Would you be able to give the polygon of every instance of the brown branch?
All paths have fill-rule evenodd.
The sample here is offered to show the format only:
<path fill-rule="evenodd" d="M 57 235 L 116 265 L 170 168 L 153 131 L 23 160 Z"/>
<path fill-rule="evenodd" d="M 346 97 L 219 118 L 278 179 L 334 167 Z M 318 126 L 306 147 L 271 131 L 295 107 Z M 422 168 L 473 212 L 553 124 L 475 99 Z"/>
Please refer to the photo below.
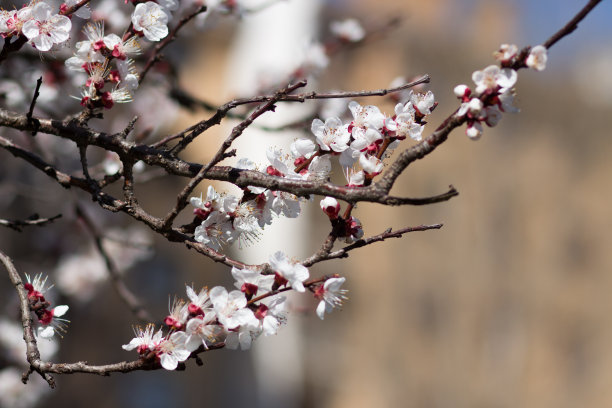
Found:
<path fill-rule="evenodd" d="M 9 54 L 15 52 L 19 50 L 28 42 L 28 38 L 24 34 L 19 34 L 14 41 L 10 42 L 12 37 L 6 37 L 4 40 L 4 45 L 0 53 L 0 64 L 6 59 L 8 58 Z M 76 11 L 91 1 L 92 0 L 82 0 L 82 1 L 70 7 L 65 10 L 60 12 L 61 15 L 69 16 Z"/>
<path fill-rule="evenodd" d="M 382 96 L 409 88 L 424 83 L 428 83 L 430 79 L 429 75 L 425 75 L 417 80 L 394 88 L 360 91 L 334 92 L 322 93 L 312 92 L 300 94 L 286 94 L 277 99 L 277 95 L 264 95 L 247 98 L 241 98 L 230 101 L 219 107 L 214 115 L 210 118 L 197 123 L 174 135 L 165 138 L 150 147 L 160 147 L 175 139 L 183 139 L 172 149 L 176 152 L 181 151 L 199 135 L 213 126 L 220 124 L 222 119 L 226 117 L 229 111 L 243 105 L 256 103 L 267 102 L 274 100 L 278 102 L 295 102 L 302 103 L 307 100 L 328 99 L 348 98 L 372 96 Z"/>
<path fill-rule="evenodd" d="M 250 186 L 264 187 L 274 191 L 285 191 L 300 196 L 318 195 L 329 196 L 352 203 L 364 201 L 395 205 L 419 205 L 447 200 L 456 194 L 451 191 L 435 198 L 406 198 L 387 195 L 392 184 L 387 185 L 381 181 L 370 186 L 359 188 L 340 186 L 320 180 L 309 181 L 293 180 L 269 175 L 258 171 L 237 169 L 231 167 L 215 166 L 208 170 L 206 177 L 213 180 L 230 182 L 242 188 Z M 170 174 L 192 178 L 202 169 L 202 165 L 184 161 L 167 152 L 143 145 L 137 145 L 116 135 L 110 135 L 72 124 L 40 118 L 40 132 L 52 134 L 72 140 L 76 143 L 85 143 L 103 148 L 117 153 L 121 156 L 129 156 L 136 160 L 143 160 L 147 165 L 162 167 Z M 31 126 L 27 123 L 25 116 L 0 110 L 0 125 L 22 130 L 30 130 Z M 417 151 L 428 148 L 426 140 L 413 148 Z M 117 200 L 115 211 L 120 211 L 126 204 Z M 404 151 L 396 161 L 401 161 L 406 154 Z M 387 173 L 391 172 L 397 164 L 393 163 Z M 451 128 L 445 130 L 444 141 Z M 98 193 L 108 197 L 104 192 Z M 90 190 L 79 185 L 79 188 Z"/>
<path fill-rule="evenodd" d="M 27 119 L 35 124 L 37 124 L 37 122 L 33 121 L 32 117 L 36 102 L 40 94 L 39 92 L 42 84 L 42 76 L 38 78 L 33 96 L 28 112 L 26 115 Z M 32 136 L 36 136 L 36 130 L 35 130 L 33 131 L 32 132 Z"/>
<path fill-rule="evenodd" d="M 153 319 L 141 303 L 128 287 L 122 279 L 121 274 L 112 258 L 103 245 L 102 240 L 102 236 L 93 222 L 82 209 L 78 204 L 76 210 L 77 215 L 83 222 L 94 240 L 96 248 L 104 260 L 113 287 L 120 298 L 126 305 L 131 312 L 143 323 L 153 322 Z"/>
<path fill-rule="evenodd" d="M 306 86 L 306 80 L 290 85 L 276 92 L 275 97 L 256 109 L 244 120 L 234 128 L 229 136 L 222 144 L 212 159 L 206 166 L 202 167 L 198 173 L 179 194 L 177 198 L 177 202 L 175 206 L 164 220 L 162 228 L 170 228 L 174 220 L 182 210 L 186 207 L 188 198 L 198 184 L 204 179 L 211 168 L 227 157 L 226 151 L 237 138 L 259 117 L 266 112 L 275 110 L 275 102 L 285 95 L 299 88 Z"/>
<path fill-rule="evenodd" d="M 393 231 L 391 228 L 378 235 L 359 240 L 337 251 L 327 253 L 320 251 L 302 262 L 302 265 L 309 267 L 317 263 L 333 259 L 348 257 L 348 252 L 355 249 L 360 248 L 373 243 L 383 241 L 390 238 L 400 238 L 405 234 L 410 232 L 423 231 L 434 229 L 440 229 L 444 224 L 434 224 L 432 225 L 422 225 L 414 227 L 408 227 Z"/>
<path fill-rule="evenodd" d="M 136 220 L 142 222 L 154 231 L 165 237 L 168 241 L 182 243 L 189 248 L 191 248 L 217 262 L 222 263 L 228 266 L 233 266 L 244 268 L 249 267 L 241 262 L 232 259 L 213 250 L 201 243 L 196 242 L 192 236 L 183 232 L 178 228 L 174 228 L 170 230 L 162 230 L 162 220 L 151 215 L 146 212 L 139 206 L 131 206 L 124 202 L 94 187 L 84 179 L 71 176 L 62 172 L 45 162 L 39 157 L 28 151 L 16 145 L 7 139 L 0 136 L 0 146 L 10 152 L 16 157 L 24 159 L 35 167 L 42 171 L 61 185 L 66 188 L 73 186 L 91 194 L 93 199 L 103 208 L 110 211 L 115 212 L 121 211 L 129 215 Z M 0 117 L 2 112 L 0 109 Z"/>
<path fill-rule="evenodd" d="M 0 260 L 4 265 L 9 275 L 10 280 L 17 291 L 20 301 L 21 320 L 23 328 L 23 337 L 26 344 L 26 356 L 27 360 L 30 365 L 30 370 L 28 374 L 33 370 L 37 371 L 47 382 L 52 389 L 56 386 L 53 377 L 36 367 L 36 363 L 40 361 L 40 353 L 37 346 L 33 325 L 33 319 L 30 312 L 28 297 L 22 281 L 12 261 L 7 255 L 0 251 Z M 27 376 L 24 374 L 23 382 L 27 382 Z"/>
<path fill-rule="evenodd" d="M 62 217 L 62 215 L 58 214 L 52 217 L 46 218 L 40 218 L 38 214 L 35 214 L 24 220 L 8 220 L 0 219 L 0 225 L 13 229 L 21 233 L 23 227 L 32 226 L 42 226 L 52 222 L 57 219 Z"/>
<path fill-rule="evenodd" d="M 87 5 L 91 0 L 81 0 L 81 1 L 77 3 L 72 6 L 67 8 L 59 13 L 59 14 L 67 16 L 70 16 L 81 8 Z"/>
<path fill-rule="evenodd" d="M 253 298 L 247 302 L 247 305 L 251 305 L 259 301 L 283 292 L 289 291 L 294 288 L 290 286 L 285 286 L 285 287 L 267 292 L 257 297 Z M 324 282 L 329 279 L 333 277 L 339 277 L 335 274 L 330 276 L 323 276 L 323 277 L 310 280 L 303 282 L 303 286 L 309 288 L 314 285 Z"/>
<path fill-rule="evenodd" d="M 568 35 L 578 28 L 578 23 L 584 19 L 588 13 L 589 13 L 603 0 L 590 0 L 576 16 L 571 20 L 561 29 L 548 39 L 543 45 L 548 49 L 551 47 L 564 37 Z"/>
<path fill-rule="evenodd" d="M 55 380 L 49 373 L 62 374 L 86 373 L 107 376 L 115 372 L 125 373 L 140 370 L 154 370 L 162 368 L 160 363 L 154 359 L 141 358 L 137 360 L 104 365 L 90 365 L 86 362 L 66 363 L 52 363 L 41 360 L 34 332 L 33 323 L 26 289 L 11 259 L 0 250 L 0 260 L 4 265 L 11 281 L 17 291 L 20 301 L 21 318 L 26 346 L 26 358 L 30 366 L 29 370 L 22 377 L 22 382 L 27 383 L 30 374 L 35 371 L 45 379 L 51 388 L 55 388 Z M 225 343 L 220 343 L 209 346 L 207 349 L 201 348 L 192 354 L 223 348 Z"/>

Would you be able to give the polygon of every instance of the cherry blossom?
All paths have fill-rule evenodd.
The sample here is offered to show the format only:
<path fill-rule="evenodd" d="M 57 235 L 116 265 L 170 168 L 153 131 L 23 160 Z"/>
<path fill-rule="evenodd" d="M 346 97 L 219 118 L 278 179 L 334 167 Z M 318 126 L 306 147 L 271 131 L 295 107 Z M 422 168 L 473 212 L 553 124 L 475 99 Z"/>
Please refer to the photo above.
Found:
<path fill-rule="evenodd" d="M 259 320 L 261 325 L 260 328 L 261 332 L 266 336 L 278 334 L 277 333 L 281 325 L 285 324 L 287 320 L 286 302 L 286 297 L 280 296 L 273 299 L 269 304 L 270 305 L 261 304 L 255 312 L 255 317 Z"/>
<path fill-rule="evenodd" d="M 503 63 L 508 63 L 518 54 L 519 48 L 514 44 L 501 44 L 500 49 L 493 54 L 496 59 Z"/>
<path fill-rule="evenodd" d="M 207 288 L 202 288 L 197 295 L 192 287 L 186 285 L 186 292 L 188 299 L 189 297 L 190 302 L 187 306 L 187 310 L 190 316 L 196 315 L 200 316 L 208 313 L 206 313 L 212 305 Z"/>
<path fill-rule="evenodd" d="M 347 290 L 339 288 L 347 280 L 343 277 L 333 278 L 327 279 L 323 285 L 318 286 L 315 290 L 315 297 L 321 300 L 320 301 L 316 309 L 317 316 L 322 320 L 324 319 L 324 314 L 332 312 L 334 308 L 341 306 L 343 301 L 347 299 L 346 295 Z"/>
<path fill-rule="evenodd" d="M 380 129 L 384 126 L 385 117 L 378 107 L 372 105 L 362 106 L 355 101 L 351 101 L 348 106 L 353 116 L 353 120 L 349 126 L 349 130 L 355 137 L 355 132 L 364 132 L 369 128 Z"/>
<path fill-rule="evenodd" d="M 517 74 L 515 70 L 508 68 L 501 69 L 495 65 L 491 65 L 480 71 L 475 71 L 471 77 L 477 86 L 475 91 L 479 95 L 485 92 L 494 92 L 498 91 L 502 93 L 516 84 Z"/>
<path fill-rule="evenodd" d="M 135 337 L 127 344 L 122 346 L 123 350 L 130 351 L 136 349 L 140 355 L 144 355 L 151 351 L 155 350 L 159 344 L 163 341 L 163 334 L 161 329 L 155 332 L 155 326 L 152 324 L 148 324 L 144 329 L 140 327 L 135 327 Z"/>
<path fill-rule="evenodd" d="M 61 44 L 69 38 L 70 30 L 72 25 L 70 19 L 65 16 L 57 14 L 52 14 L 52 10 L 50 6 L 42 1 L 32 7 L 32 19 L 25 22 L 22 28 L 23 33 L 37 50 L 42 51 L 49 51 L 54 44 Z"/>
<path fill-rule="evenodd" d="M 187 360 L 191 353 L 186 346 L 187 334 L 182 331 L 171 333 L 171 335 L 159 343 L 155 350 L 156 354 L 159 358 L 162 367 L 167 370 L 175 370 L 180 362 Z"/>
<path fill-rule="evenodd" d="M 350 136 L 348 129 L 348 125 L 344 125 L 339 118 L 329 118 L 324 122 L 317 118 L 312 121 L 311 130 L 315 137 L 320 148 L 325 151 L 341 152 L 347 149 Z"/>
<path fill-rule="evenodd" d="M 211 345 L 216 343 L 222 339 L 224 335 L 223 327 L 215 323 L 217 321 L 217 317 L 215 313 L 211 311 L 203 316 L 198 316 L 189 320 L 186 326 L 185 332 L 187 336 L 185 343 L 186 350 L 193 352 L 202 345 L 206 350 Z"/>
<path fill-rule="evenodd" d="M 232 227 L 230 217 L 225 213 L 214 211 L 204 220 L 200 226 L 196 227 L 194 237 L 197 241 L 203 243 L 213 249 L 218 251 L 232 239 Z"/>
<path fill-rule="evenodd" d="M 149 0 L 149 2 L 137 4 L 132 15 L 131 20 L 135 30 L 142 32 L 147 39 L 154 42 L 159 41 L 168 35 L 168 29 L 167 25 L 168 21 L 168 16 L 162 7 L 158 4 Z"/>
<path fill-rule="evenodd" d="M 210 289 L 210 298 L 219 321 L 227 330 L 232 330 L 244 324 L 257 323 L 252 311 L 246 307 L 247 301 L 245 294 L 240 291 L 236 290 L 228 293 L 226 289 L 220 286 Z"/>
<path fill-rule="evenodd" d="M 430 91 L 424 94 L 411 92 L 410 97 L 410 101 L 416 112 L 423 116 L 430 114 L 435 107 L 435 99 L 434 94 Z"/>
<path fill-rule="evenodd" d="M 45 310 L 39 317 L 39 322 L 43 325 L 37 328 L 37 335 L 43 338 L 51 338 L 58 332 L 66 332 L 66 327 L 69 320 L 61 318 L 68 311 L 69 307 L 66 305 L 60 305 L 50 310 Z"/>
<path fill-rule="evenodd" d="M 258 270 L 244 269 L 240 269 L 233 267 L 231 271 L 232 275 L 235 279 L 234 286 L 246 295 L 246 298 L 249 299 L 259 293 L 271 291 L 274 280 L 274 275 L 262 275 Z"/>
<path fill-rule="evenodd" d="M 269 262 L 271 269 L 277 273 L 277 279 L 276 284 L 281 286 L 287 282 L 291 285 L 292 288 L 299 292 L 304 292 L 305 290 L 303 283 L 310 276 L 307 268 L 300 264 L 291 262 L 287 256 L 279 250 L 270 257 Z"/>
<path fill-rule="evenodd" d="M 529 54 L 525 62 L 527 66 L 534 69 L 538 71 L 542 71 L 545 69 L 547 60 L 547 49 L 542 45 L 537 45 L 531 49 Z"/>

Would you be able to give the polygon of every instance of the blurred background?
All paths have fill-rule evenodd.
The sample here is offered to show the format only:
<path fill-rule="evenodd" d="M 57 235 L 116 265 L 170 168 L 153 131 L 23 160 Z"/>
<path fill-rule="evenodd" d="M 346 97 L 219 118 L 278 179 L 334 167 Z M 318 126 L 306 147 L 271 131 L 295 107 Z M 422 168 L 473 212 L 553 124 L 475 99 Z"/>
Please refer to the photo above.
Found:
<path fill-rule="evenodd" d="M 307 295 L 293 298 L 289 324 L 274 338 L 260 338 L 249 352 L 222 350 L 203 354 L 203 368 L 190 362 L 184 372 L 138 372 L 106 378 L 85 375 L 57 376 L 58 389 L 44 394 L 38 406 L 140 407 L 197 406 L 304 407 L 612 407 L 612 214 L 612 141 L 610 134 L 612 103 L 612 5 L 604 1 L 573 33 L 551 49 L 545 72 L 520 70 L 515 104 L 522 112 L 505 115 L 497 128 L 486 128 L 481 140 L 473 143 L 460 128 L 431 155 L 410 166 L 392 191 L 395 195 L 417 197 L 443 193 L 451 183 L 461 194 L 445 203 L 424 207 L 389 208 L 361 203 L 353 214 L 361 219 L 367 237 L 388 229 L 443 222 L 442 230 L 414 233 L 352 252 L 348 259 L 323 263 L 310 269 L 313 276 L 336 273 L 346 276 L 349 301 L 321 322 L 314 313 L 316 302 Z M 459 83 L 472 84 L 471 73 L 495 62 L 491 54 L 502 44 L 539 45 L 574 16 L 586 1 L 468 0 L 301 1 L 291 0 L 244 17 L 242 27 L 230 18 L 210 25 L 193 42 L 177 44 L 174 53 L 184 60 L 179 67 L 180 86 L 197 96 L 218 105 L 234 97 L 254 92 L 243 83 L 262 87 L 291 54 L 277 51 L 283 47 L 296 50 L 299 41 L 329 37 L 329 21 L 353 17 L 378 33 L 363 44 L 344 48 L 334 55 L 327 70 L 310 83 L 314 90 L 357 90 L 385 88 L 399 75 L 409 79 L 428 73 L 439 105 L 430 118 L 427 135 L 458 106 L 451 89 Z M 15 259 L 18 270 L 29 273 L 57 271 L 50 278 L 57 282 L 62 269 L 95 270 L 81 258 L 70 263 L 67 254 L 88 254 L 91 238 L 73 213 L 77 201 L 98 225 L 134 226 L 126 215 L 105 213 L 77 191 L 64 191 L 40 175 L 20 177 L 22 164 L 1 150 L 2 218 L 17 218 L 35 211 L 46 217 L 60 212 L 65 216 L 46 228 L 0 232 L 1 249 Z M 70 326 L 53 360 L 104 363 L 136 358 L 119 347 L 131 340 L 134 320 L 107 282 L 86 297 L 81 287 L 70 296 L 66 288 L 58 301 L 70 304 Z M 175 244 L 133 230 L 130 240 L 153 248 L 127 271 L 125 281 L 159 320 L 166 314 L 168 296 L 184 296 L 184 284 L 232 286 L 230 270 Z M 328 232 L 328 222 L 315 199 L 304 221 L 292 220 L 265 234 L 258 246 L 233 255 L 248 262 L 265 262 L 269 253 L 279 249 L 301 259 L 315 251 Z M 184 181 L 161 179 L 145 182 L 138 191 L 140 202 L 158 216 L 171 206 Z M 205 163 L 231 129 L 232 122 L 203 136 L 185 158 Z M 287 145 L 303 132 L 265 132 L 253 130 L 254 145 L 242 140 L 248 156 L 257 145 Z M 207 112 L 184 109 L 175 104 L 168 108 L 177 118 L 162 128 L 170 134 L 207 116 Z M 312 114 L 315 103 L 264 116 L 261 122 L 271 126 Z M 5 320 L 16 319 L 16 299 L 7 279 L 1 279 L 0 293 L 6 301 Z M 382 98 L 359 99 L 391 114 L 395 102 Z M 390 30 L 378 30 L 397 16 L 402 23 Z M 61 197 L 61 204 L 49 209 L 52 197 Z"/>

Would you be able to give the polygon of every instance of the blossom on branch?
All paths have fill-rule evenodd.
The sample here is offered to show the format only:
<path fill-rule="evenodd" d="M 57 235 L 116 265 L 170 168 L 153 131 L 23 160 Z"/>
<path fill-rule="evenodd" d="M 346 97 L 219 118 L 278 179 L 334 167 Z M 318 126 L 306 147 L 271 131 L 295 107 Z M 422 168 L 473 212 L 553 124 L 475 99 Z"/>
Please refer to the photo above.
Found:
<path fill-rule="evenodd" d="M 542 45 L 537 45 L 531 49 L 529 54 L 525 62 L 527 66 L 534 69 L 538 71 L 542 71 L 545 69 L 547 60 L 547 49 Z"/>
<path fill-rule="evenodd" d="M 320 301 L 316 309 L 317 316 L 322 320 L 324 319 L 324 314 L 332 312 L 334 308 L 341 306 L 343 301 L 347 299 L 346 295 L 347 291 L 346 289 L 340 289 L 341 285 L 347 280 L 343 277 L 336 278 L 331 278 L 326 280 L 325 283 L 317 287 L 314 291 L 315 297 L 320 300 Z"/>
<path fill-rule="evenodd" d="M 149 2 L 137 4 L 132 15 L 131 20 L 135 30 L 143 33 L 147 40 L 155 42 L 159 41 L 167 36 L 169 32 L 167 27 L 168 21 L 168 15 L 160 5 L 151 1 L 147 1 Z"/>
<path fill-rule="evenodd" d="M 57 14 L 52 14 L 52 10 L 50 6 L 43 2 L 38 2 L 32 9 L 32 18 L 24 23 L 22 29 L 23 34 L 27 37 L 31 44 L 39 51 L 47 51 L 51 49 L 54 44 L 60 44 L 66 41 L 69 37 L 70 31 L 72 24 L 69 18 L 65 16 Z"/>

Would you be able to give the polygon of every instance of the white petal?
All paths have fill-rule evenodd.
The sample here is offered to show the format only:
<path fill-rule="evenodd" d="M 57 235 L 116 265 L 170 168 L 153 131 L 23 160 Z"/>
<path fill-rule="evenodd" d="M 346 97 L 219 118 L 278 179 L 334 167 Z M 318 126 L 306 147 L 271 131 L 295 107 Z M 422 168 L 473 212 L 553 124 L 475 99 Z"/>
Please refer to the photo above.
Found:
<path fill-rule="evenodd" d="M 316 311 L 317 316 L 322 320 L 324 320 L 325 309 L 326 309 L 325 305 L 325 301 L 321 300 L 317 306 Z"/>
<path fill-rule="evenodd" d="M 53 310 L 53 316 L 56 317 L 60 317 L 64 315 L 68 310 L 69 308 L 69 306 L 65 305 L 58 305 L 60 306 L 56 306 Z"/>
<path fill-rule="evenodd" d="M 178 361 L 177 359 L 174 355 L 165 353 L 160 356 L 160 362 L 163 368 L 167 370 L 175 370 L 178 365 Z"/>

